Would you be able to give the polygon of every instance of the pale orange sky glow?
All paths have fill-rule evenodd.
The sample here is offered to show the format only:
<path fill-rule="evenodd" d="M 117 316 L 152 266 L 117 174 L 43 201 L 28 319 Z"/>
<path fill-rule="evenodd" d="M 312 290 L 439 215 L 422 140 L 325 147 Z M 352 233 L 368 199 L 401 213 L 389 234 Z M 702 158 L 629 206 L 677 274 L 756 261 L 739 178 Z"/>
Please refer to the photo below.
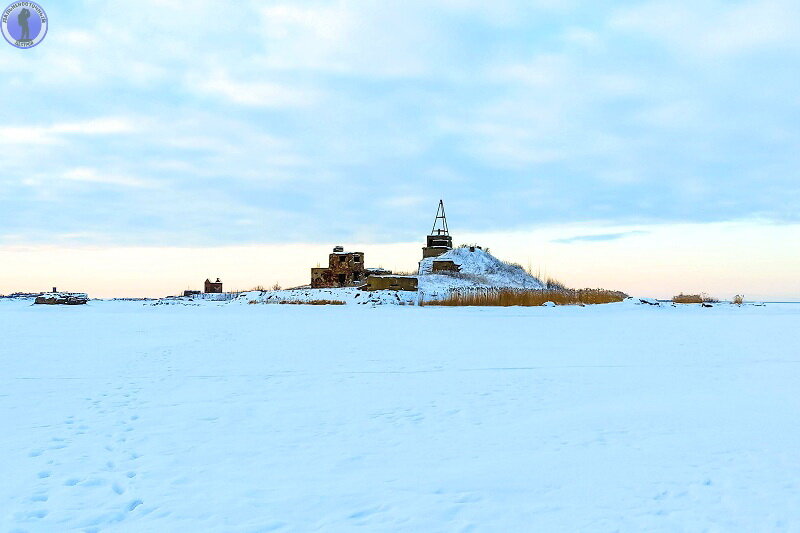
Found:
<path fill-rule="evenodd" d="M 800 281 L 795 273 L 800 269 L 800 255 L 793 244 L 800 240 L 800 225 L 777 225 L 755 221 L 725 223 L 642 226 L 599 226 L 562 225 L 509 233 L 461 233 L 453 226 L 454 243 L 477 243 L 489 248 L 494 255 L 552 276 L 572 287 L 598 287 L 622 290 L 636 296 L 669 297 L 680 292 L 704 292 L 725 300 L 740 293 L 753 300 L 800 300 Z M 332 245 L 343 244 L 347 249 L 365 251 L 367 266 L 379 266 L 397 271 L 412 271 L 420 257 L 421 241 L 386 244 L 333 243 L 317 244 L 273 244 L 198 248 L 164 247 L 113 247 L 13 246 L 0 247 L 0 261 L 3 266 L 0 293 L 49 290 L 53 285 L 64 291 L 88 292 L 93 297 L 157 297 L 181 293 L 185 289 L 201 289 L 204 279 L 220 277 L 226 290 L 246 290 L 259 285 L 270 287 L 277 282 L 285 288 L 309 283 L 309 268 L 325 263 Z"/>

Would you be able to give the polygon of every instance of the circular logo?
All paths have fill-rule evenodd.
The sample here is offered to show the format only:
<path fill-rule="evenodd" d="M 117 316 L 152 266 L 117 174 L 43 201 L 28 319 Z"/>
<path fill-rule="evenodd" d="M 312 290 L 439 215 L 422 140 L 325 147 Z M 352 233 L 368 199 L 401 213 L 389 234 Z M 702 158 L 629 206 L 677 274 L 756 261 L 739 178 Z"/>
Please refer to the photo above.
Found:
<path fill-rule="evenodd" d="M 29 1 L 15 1 L 2 12 L 1 24 L 3 37 L 12 45 L 18 48 L 31 48 L 39 44 L 44 38 L 47 32 L 48 26 L 47 16 L 43 8 L 35 2 Z"/>

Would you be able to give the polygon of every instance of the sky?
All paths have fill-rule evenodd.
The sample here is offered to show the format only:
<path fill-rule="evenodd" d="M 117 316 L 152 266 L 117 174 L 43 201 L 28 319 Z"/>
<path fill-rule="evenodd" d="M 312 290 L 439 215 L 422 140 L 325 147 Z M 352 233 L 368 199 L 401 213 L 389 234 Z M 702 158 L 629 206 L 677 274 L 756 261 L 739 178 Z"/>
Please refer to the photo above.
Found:
<path fill-rule="evenodd" d="M 335 243 L 366 251 L 368 265 L 412 269 L 442 197 L 455 242 L 480 242 L 502 257 L 550 274 L 574 286 L 603 287 L 662 297 L 691 290 L 800 301 L 800 253 L 800 4 L 794 0 L 581 2 L 577 0 L 301 1 L 41 0 L 50 22 L 47 36 L 36 48 L 20 50 L 0 41 L 0 293 L 60 286 L 98 296 L 158 296 L 200 286 L 205 277 L 222 277 L 228 288 L 307 282 L 309 268 L 324 261 Z"/>

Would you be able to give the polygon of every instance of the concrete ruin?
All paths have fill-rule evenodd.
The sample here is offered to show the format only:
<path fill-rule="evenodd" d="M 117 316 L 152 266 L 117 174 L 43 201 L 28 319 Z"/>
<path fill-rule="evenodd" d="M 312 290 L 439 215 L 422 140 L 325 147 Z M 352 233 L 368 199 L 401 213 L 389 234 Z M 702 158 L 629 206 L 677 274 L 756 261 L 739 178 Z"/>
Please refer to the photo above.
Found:
<path fill-rule="evenodd" d="M 461 267 L 454 262 L 454 261 L 446 259 L 433 259 L 432 264 L 431 273 L 442 272 L 459 272 Z"/>
<path fill-rule="evenodd" d="M 359 286 L 364 283 L 367 276 L 367 270 L 364 266 L 364 252 L 345 252 L 342 246 L 335 246 L 329 257 L 329 267 L 317 267 L 311 269 L 311 288 L 334 288 Z"/>
<path fill-rule="evenodd" d="M 365 285 L 361 289 L 368 291 L 386 290 L 409 291 L 418 291 L 418 279 L 414 276 L 400 276 L 392 275 L 374 276 L 372 275 L 367 278 Z"/>

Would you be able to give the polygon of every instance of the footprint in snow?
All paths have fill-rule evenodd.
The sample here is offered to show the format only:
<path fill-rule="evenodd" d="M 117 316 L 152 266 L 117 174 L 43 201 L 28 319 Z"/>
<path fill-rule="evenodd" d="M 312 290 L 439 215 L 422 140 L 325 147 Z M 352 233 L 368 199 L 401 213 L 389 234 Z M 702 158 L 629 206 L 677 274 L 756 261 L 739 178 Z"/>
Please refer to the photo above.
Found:
<path fill-rule="evenodd" d="M 139 499 L 136 499 L 132 501 L 127 505 L 127 510 L 130 512 L 134 511 L 137 507 L 143 504 L 143 501 Z"/>

